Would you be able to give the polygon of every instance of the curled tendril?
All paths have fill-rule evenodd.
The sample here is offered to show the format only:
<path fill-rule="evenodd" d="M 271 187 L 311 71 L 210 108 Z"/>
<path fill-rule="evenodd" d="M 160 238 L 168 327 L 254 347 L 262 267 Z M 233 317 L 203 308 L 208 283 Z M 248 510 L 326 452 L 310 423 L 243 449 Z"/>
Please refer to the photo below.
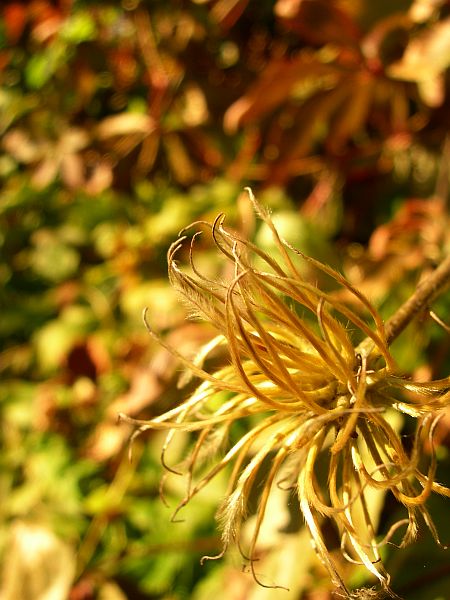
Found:
<path fill-rule="evenodd" d="M 220 558 L 234 541 L 241 548 L 241 528 L 248 511 L 248 500 L 259 473 L 263 480 L 248 549 L 241 553 L 247 558 L 252 576 L 264 587 L 283 587 L 264 584 L 255 570 L 259 534 L 267 515 L 268 501 L 274 487 L 296 493 L 317 554 L 344 598 L 375 598 L 371 591 L 349 592 L 320 530 L 324 519 L 333 521 L 340 535 L 342 558 L 363 566 L 378 579 L 385 592 L 394 596 L 378 550 L 391 541 L 399 528 L 406 525 L 400 547 L 415 539 L 420 516 L 439 544 L 439 537 L 425 504 L 432 491 L 450 497 L 450 490 L 435 481 L 436 467 L 433 438 L 440 411 L 450 403 L 450 380 L 414 384 L 398 374 L 388 346 L 382 319 L 366 297 L 337 272 L 294 248 L 279 236 L 267 210 L 248 192 L 256 212 L 269 228 L 282 259 L 278 261 L 225 225 L 225 215 L 219 214 L 212 224 L 200 221 L 182 230 L 168 251 L 169 279 L 193 314 L 215 326 L 219 334 L 201 350 L 194 360 L 188 360 L 157 335 L 149 324 L 146 310 L 143 318 L 149 334 L 171 352 L 201 383 L 184 402 L 148 422 L 121 415 L 121 419 L 136 427 L 130 441 L 149 429 L 168 431 L 160 459 L 167 472 L 187 475 L 187 489 L 172 518 L 218 474 L 228 469 L 228 488 L 217 515 L 222 530 L 223 550 L 216 556 L 206 556 L 203 560 Z M 224 261 L 232 264 L 230 281 L 211 280 L 200 272 L 194 261 L 195 241 L 206 232 Z M 407 516 L 392 524 L 384 536 L 377 536 L 366 495 L 370 490 L 391 494 L 403 506 Z M 353 297 L 351 306 L 302 278 L 297 261 L 307 261 L 317 272 L 326 274 Z M 197 436 L 187 460 L 179 467 L 168 466 L 165 456 L 177 433 L 194 432 Z M 397 430 L 391 423 L 396 412 L 418 422 L 411 451 L 407 451 Z M 222 366 L 211 373 L 203 369 L 204 360 L 217 347 L 228 353 Z M 253 426 L 236 441 L 228 442 L 230 426 L 251 416 Z M 190 273 L 180 268 L 175 257 L 187 245 Z M 422 471 L 424 440 L 430 449 L 428 470 Z M 316 464 L 321 456 L 328 468 L 327 477 L 322 479 Z M 214 456 L 216 462 L 205 467 L 205 459 Z M 190 233 L 195 226 L 202 231 Z"/>

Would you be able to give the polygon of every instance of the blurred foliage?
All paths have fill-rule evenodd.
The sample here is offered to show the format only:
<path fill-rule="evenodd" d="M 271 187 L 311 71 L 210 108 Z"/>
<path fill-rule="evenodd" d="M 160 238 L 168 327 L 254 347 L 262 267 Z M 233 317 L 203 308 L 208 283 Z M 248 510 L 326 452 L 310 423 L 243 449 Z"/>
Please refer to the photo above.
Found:
<path fill-rule="evenodd" d="M 140 315 L 146 305 L 152 320 L 179 350 L 191 356 L 211 334 L 202 324 L 188 322 L 166 280 L 165 252 L 179 230 L 195 219 L 211 218 L 223 210 L 235 225 L 270 250 L 264 229 L 257 231 L 239 192 L 250 183 L 262 202 L 272 206 L 281 233 L 306 252 L 339 268 L 389 316 L 414 289 L 420 274 L 431 270 L 450 249 L 448 216 L 450 5 L 444 0 L 385 1 L 341 0 L 127 0 L 116 2 L 80 0 L 5 0 L 0 6 L 0 283 L 0 399 L 2 444 L 0 550 L 4 560 L 3 599 L 40 598 L 39 585 L 26 562 L 27 546 L 34 544 L 37 565 L 46 565 L 60 597 L 72 600 L 154 598 L 176 600 L 184 598 L 278 598 L 278 592 L 257 587 L 232 559 L 199 567 L 200 555 L 214 553 L 219 546 L 212 515 L 224 485 L 221 481 L 188 510 L 184 524 L 170 524 L 170 513 L 158 497 L 160 436 L 155 435 L 136 445 L 131 464 L 125 454 L 129 431 L 115 422 L 119 410 L 134 416 L 150 416 L 177 401 L 175 359 L 148 339 Z M 273 510 L 285 516 L 284 527 L 268 532 L 260 570 L 273 580 L 292 580 L 291 591 L 282 598 L 310 598 L 315 585 L 324 600 L 330 598 L 329 586 L 304 537 L 285 533 L 300 527 L 281 502 Z M 400 365 L 414 376 L 444 377 L 449 373 L 449 335 L 425 314 L 394 345 Z M 432 579 L 434 599 L 448 591 L 449 557 L 421 542 L 404 554 L 392 554 L 400 594 L 420 599 Z M 440 422 L 441 464 L 448 467 L 449 419 Z M 167 486 L 168 501 L 182 496 L 182 483 L 173 476 Z M 448 324 L 449 295 L 435 302 L 434 311 Z M 427 573 L 417 580 L 413 569 L 401 570 L 405 560 L 427 565 Z M 65 574 L 57 560 L 50 570 L 52 552 L 67 554 Z M 201 258 L 212 272 L 221 272 L 205 247 Z M 26 581 L 20 592 L 8 574 L 13 569 Z M 292 556 L 305 555 L 304 573 Z M 379 517 L 390 522 L 388 500 Z M 359 586 L 357 570 L 349 565 L 349 574 Z M 436 500 L 438 519 L 446 508 Z"/>

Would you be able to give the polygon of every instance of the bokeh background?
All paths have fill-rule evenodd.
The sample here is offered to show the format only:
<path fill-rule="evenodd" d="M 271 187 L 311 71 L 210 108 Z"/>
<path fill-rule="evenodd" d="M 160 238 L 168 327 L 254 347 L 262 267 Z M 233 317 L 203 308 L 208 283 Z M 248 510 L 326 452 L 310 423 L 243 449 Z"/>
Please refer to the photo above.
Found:
<path fill-rule="evenodd" d="M 171 477 L 166 486 L 167 508 L 159 497 L 161 436 L 157 432 L 140 437 L 128 459 L 129 427 L 117 423 L 118 412 L 145 419 L 175 404 L 186 392 L 176 387 L 180 368 L 175 359 L 148 336 L 141 318 L 144 306 L 154 327 L 176 348 L 191 357 L 212 331 L 187 317 L 167 281 L 165 253 L 180 229 L 196 219 L 213 219 L 219 211 L 270 253 L 270 239 L 253 221 L 242 190 L 249 184 L 262 203 L 269 205 L 284 236 L 307 253 L 338 268 L 388 316 L 413 292 L 420 277 L 435 267 L 450 247 L 448 209 L 450 143 L 449 127 L 450 3 L 444 0 L 130 0 L 119 1 L 57 0 L 2 1 L 0 8 L 0 402 L 1 418 L 0 515 L 1 599 L 6 600 L 169 600 L 242 599 L 329 600 L 332 596 L 326 574 L 315 559 L 299 516 L 290 514 L 283 495 L 274 498 L 272 527 L 265 533 L 259 569 L 272 582 L 288 584 L 290 592 L 258 588 L 235 554 L 200 567 L 201 555 L 216 553 L 221 545 L 213 516 L 225 482 L 216 480 L 183 512 L 183 523 L 170 523 L 171 512 L 183 494 L 183 481 Z M 407 599 L 449 600 L 450 558 L 425 532 L 411 549 L 385 551 L 395 590 Z M 445 377 L 449 372 L 449 333 L 424 312 L 392 348 L 403 372 L 421 379 Z M 442 419 L 437 433 L 440 481 L 449 481 L 449 418 Z M 448 504 L 434 497 L 430 504 L 444 542 L 450 542 Z M 197 262 L 211 274 L 222 272 L 214 253 L 200 243 Z M 376 509 L 379 520 L 388 523 L 398 509 L 388 496 Z M 346 565 L 349 585 L 372 584 L 357 566 Z M 448 325 L 450 301 L 447 293 L 434 303 L 433 310 Z"/>

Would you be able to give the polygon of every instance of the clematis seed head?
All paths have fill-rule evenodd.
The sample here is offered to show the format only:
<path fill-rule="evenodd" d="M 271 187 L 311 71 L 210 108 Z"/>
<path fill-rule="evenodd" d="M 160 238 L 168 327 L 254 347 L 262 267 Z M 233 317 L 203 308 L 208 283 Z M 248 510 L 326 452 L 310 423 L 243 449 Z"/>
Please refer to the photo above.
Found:
<path fill-rule="evenodd" d="M 213 223 L 199 222 L 184 230 L 168 251 L 169 280 L 190 310 L 190 315 L 212 324 L 218 334 L 190 361 L 174 348 L 169 349 L 200 383 L 188 398 L 167 412 L 147 422 L 121 416 L 136 427 L 135 435 L 150 428 L 168 431 L 162 452 L 163 465 L 168 448 L 179 431 L 195 432 L 196 440 L 183 466 L 187 477 L 187 491 L 178 508 L 182 508 L 225 468 L 228 472 L 228 489 L 216 515 L 222 531 L 223 553 L 232 544 L 241 542 L 241 528 L 249 513 L 248 501 L 258 476 L 265 471 L 248 548 L 243 549 L 255 579 L 259 581 L 254 569 L 259 535 L 266 515 L 269 496 L 276 485 L 295 491 L 315 551 L 344 598 L 373 598 L 378 593 L 370 589 L 354 592 L 349 591 L 322 533 L 323 520 L 332 520 L 337 530 L 344 559 L 362 565 L 377 579 L 383 591 L 391 596 L 390 579 L 381 561 L 380 548 L 402 529 L 401 547 L 416 539 L 420 519 L 427 525 L 438 544 L 439 537 L 425 503 L 433 491 L 449 497 L 450 491 L 435 481 L 436 459 L 432 451 L 426 471 L 422 470 L 425 442 L 433 449 L 433 433 L 441 410 L 450 403 L 450 379 L 419 384 L 411 382 L 400 376 L 387 343 L 383 321 L 368 299 L 337 272 L 289 245 L 278 233 L 267 210 L 258 203 L 249 189 L 249 196 L 258 217 L 267 224 L 281 258 L 277 261 L 249 240 L 225 226 L 225 215 L 219 215 Z M 372 489 L 391 494 L 405 509 L 405 517 L 394 524 L 383 538 L 379 539 L 366 496 Z M 207 233 L 228 268 L 228 280 L 210 279 L 198 270 L 194 258 L 194 247 L 200 231 Z M 349 304 L 302 277 L 301 261 L 330 278 L 353 299 Z M 406 451 L 392 417 L 397 413 L 413 418 L 417 424 L 412 448 Z M 226 357 L 222 366 L 211 373 L 202 367 L 207 356 L 219 349 Z M 253 424 L 237 441 L 229 442 L 231 427 L 238 422 L 249 422 Z M 185 246 L 189 247 L 190 269 L 181 269 L 176 257 Z M 327 477 L 322 479 L 317 466 L 319 457 L 327 464 Z M 206 457 L 216 456 L 215 462 L 205 467 Z M 169 347 L 147 324 L 150 334 Z M 194 226 L 198 232 L 189 235 Z"/>

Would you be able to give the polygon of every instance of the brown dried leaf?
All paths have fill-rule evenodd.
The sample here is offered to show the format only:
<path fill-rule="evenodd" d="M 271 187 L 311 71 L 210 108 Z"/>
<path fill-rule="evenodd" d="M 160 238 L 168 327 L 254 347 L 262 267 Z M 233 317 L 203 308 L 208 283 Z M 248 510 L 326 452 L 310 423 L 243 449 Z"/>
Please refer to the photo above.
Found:
<path fill-rule="evenodd" d="M 184 137 L 187 141 L 190 149 L 192 149 L 195 155 L 200 161 L 203 164 L 209 167 L 216 168 L 220 166 L 223 161 L 223 157 L 214 138 L 203 131 L 199 129 L 186 129 L 184 132 Z"/>
<path fill-rule="evenodd" d="M 89 142 L 90 138 L 87 132 L 83 129 L 74 127 L 70 127 L 63 133 L 58 142 L 58 146 L 59 146 L 62 152 L 66 153 L 75 152 L 81 150 L 87 146 Z"/>
<path fill-rule="evenodd" d="M 409 10 L 409 15 L 415 23 L 422 23 L 432 18 L 435 13 L 446 3 L 446 0 L 414 0 L 410 9 Z"/>
<path fill-rule="evenodd" d="M 99 194 L 110 187 L 112 184 L 113 178 L 112 167 L 107 161 L 102 161 L 94 166 L 91 176 L 85 184 L 84 188 L 87 193 L 93 195 Z"/>
<path fill-rule="evenodd" d="M 223 30 L 231 28 L 240 17 L 244 11 L 249 1 L 250 0 L 218 0 L 211 10 L 211 14 L 214 20 L 220 24 Z"/>
<path fill-rule="evenodd" d="M 309 101 L 302 109 L 302 118 L 298 120 L 297 126 L 289 132 L 289 137 L 282 145 L 283 151 L 271 169 L 270 178 L 272 182 L 281 183 L 291 176 L 296 175 L 295 168 L 299 158 L 303 158 L 310 154 L 313 146 L 320 137 L 320 133 L 319 129 L 326 123 L 330 116 L 340 105 L 343 100 L 349 93 L 347 85 L 342 85 Z"/>
<path fill-rule="evenodd" d="M 419 93 L 425 104 L 431 107 L 438 107 L 443 104 L 445 97 L 445 79 L 443 74 L 432 79 L 418 82 Z"/>
<path fill-rule="evenodd" d="M 267 66 L 260 77 L 249 89 L 247 93 L 238 100 L 226 111 L 224 119 L 224 128 L 230 134 L 235 133 L 239 127 L 253 122 L 273 110 L 281 104 L 289 99 L 296 83 L 306 76 L 310 75 L 317 77 L 327 74 L 335 74 L 333 66 L 320 62 L 315 55 L 310 52 L 303 51 L 293 59 L 273 59 Z"/>
<path fill-rule="evenodd" d="M 397 254 L 401 256 L 410 251 L 414 247 L 424 253 L 430 243 L 434 245 L 439 243 L 441 226 L 445 223 L 446 219 L 442 202 L 438 199 L 423 200 L 419 199 L 411 199 L 404 202 L 401 208 L 390 222 L 379 226 L 372 235 L 369 242 L 369 252 L 374 259 L 381 262 L 390 254 Z"/>
<path fill-rule="evenodd" d="M 54 158 L 50 157 L 42 161 L 38 166 L 34 172 L 31 181 L 32 185 L 39 189 L 45 188 L 48 185 L 56 178 L 58 172 L 59 166 L 58 162 Z"/>
<path fill-rule="evenodd" d="M 148 115 L 136 113 L 123 113 L 121 114 L 105 118 L 99 124 L 96 129 L 96 133 L 99 139 L 103 140 L 115 136 L 131 134 L 138 134 L 149 135 L 155 128 L 155 124 L 152 118 Z"/>
<path fill-rule="evenodd" d="M 334 44 L 348 46 L 356 46 L 357 42 L 360 37 L 360 31 L 353 19 L 332 0 L 278 0 L 274 10 L 276 15 L 283 20 L 285 26 L 299 34 L 304 39 L 313 45 Z"/>
<path fill-rule="evenodd" d="M 138 158 L 136 167 L 138 172 L 146 172 L 151 170 L 156 160 L 160 144 L 160 137 L 157 135 L 149 135 L 143 140 L 141 149 Z"/>
<path fill-rule="evenodd" d="M 61 175 L 64 182 L 69 188 L 75 189 L 81 187 L 84 182 L 84 163 L 80 156 L 76 154 L 68 154 L 61 160 Z"/>
<path fill-rule="evenodd" d="M 5 134 L 2 141 L 2 145 L 9 154 L 19 161 L 26 164 L 33 162 L 40 158 L 42 154 L 42 147 L 34 142 L 24 130 L 20 129 L 15 129 Z"/>
<path fill-rule="evenodd" d="M 195 181 L 197 174 L 196 168 L 179 135 L 175 133 L 167 133 L 162 139 L 165 149 L 167 158 L 172 172 L 176 180 L 183 185 L 187 185 Z"/>
<path fill-rule="evenodd" d="M 450 65 L 450 17 L 442 21 L 434 24 L 413 38 L 408 45 L 401 59 L 389 66 L 387 71 L 389 76 L 397 79 L 419 83 L 430 82 L 437 79 Z M 430 98 L 423 99 L 430 101 Z"/>
<path fill-rule="evenodd" d="M 376 83 L 373 77 L 367 72 L 362 71 L 357 73 L 350 83 L 351 87 L 347 98 L 330 125 L 330 135 L 328 141 L 329 146 L 334 152 L 339 151 L 341 146 L 345 144 L 351 137 L 364 128 L 367 117 L 374 94 Z"/>

